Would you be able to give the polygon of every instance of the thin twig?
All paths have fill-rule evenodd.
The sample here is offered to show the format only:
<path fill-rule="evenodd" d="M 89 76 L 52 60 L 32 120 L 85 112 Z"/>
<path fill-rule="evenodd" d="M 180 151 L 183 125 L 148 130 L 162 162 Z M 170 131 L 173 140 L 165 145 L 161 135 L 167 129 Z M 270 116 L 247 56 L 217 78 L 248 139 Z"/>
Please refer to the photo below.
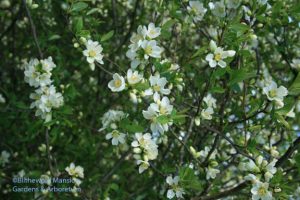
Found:
<path fill-rule="evenodd" d="M 24 8 L 25 6 L 26 13 L 28 17 L 31 28 L 32 34 L 33 35 L 35 44 L 38 50 L 39 56 L 41 60 L 43 58 L 43 54 L 40 47 L 37 37 L 36 30 L 34 23 L 31 16 L 30 11 L 27 6 L 26 1 L 27 0 L 22 0 L 23 2 Z"/>

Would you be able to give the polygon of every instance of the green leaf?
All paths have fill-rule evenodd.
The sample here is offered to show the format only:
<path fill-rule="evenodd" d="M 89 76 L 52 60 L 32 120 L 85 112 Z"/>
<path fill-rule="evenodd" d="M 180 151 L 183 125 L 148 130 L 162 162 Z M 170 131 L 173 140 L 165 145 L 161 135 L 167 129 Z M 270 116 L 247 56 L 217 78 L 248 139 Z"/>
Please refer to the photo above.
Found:
<path fill-rule="evenodd" d="M 50 41 L 57 40 L 61 38 L 61 36 L 56 34 L 52 35 L 47 39 Z"/>
<path fill-rule="evenodd" d="M 71 10 L 72 12 L 76 12 L 86 9 L 88 6 L 88 4 L 83 2 L 78 2 L 74 4 L 73 3 Z"/>
<path fill-rule="evenodd" d="M 161 115 L 156 118 L 157 122 L 162 123 L 160 124 L 165 124 L 169 122 L 170 121 L 168 116 L 164 115 Z"/>
<path fill-rule="evenodd" d="M 226 90 L 221 87 L 217 86 L 210 89 L 211 94 L 212 93 L 224 93 L 225 91 Z"/>
<path fill-rule="evenodd" d="M 237 83 L 244 81 L 244 80 L 252 78 L 256 76 L 256 72 L 248 72 L 244 69 L 239 69 L 237 70 L 233 70 L 231 73 L 231 78 L 229 82 L 230 87 L 231 86 Z"/>
<path fill-rule="evenodd" d="M 286 128 L 290 129 L 290 127 L 289 123 L 285 120 L 283 116 L 277 113 L 275 113 L 275 116 L 274 114 L 275 118 L 279 121 L 279 123 L 283 124 Z"/>
<path fill-rule="evenodd" d="M 101 42 L 107 41 L 108 40 L 113 37 L 114 33 L 113 29 L 112 31 L 111 31 L 107 33 L 101 37 Z"/>
<path fill-rule="evenodd" d="M 202 189 L 202 184 L 199 179 L 194 173 L 194 170 L 188 167 L 184 167 L 179 170 L 180 183 L 182 183 L 182 187 L 186 188 L 187 189 L 191 189 L 199 191 Z"/>
<path fill-rule="evenodd" d="M 296 96 L 300 94 L 300 73 L 298 73 L 298 75 L 292 84 L 289 88 L 288 91 L 289 91 L 289 95 L 293 95 Z"/>
<path fill-rule="evenodd" d="M 170 38 L 172 34 L 171 33 L 170 29 L 176 22 L 176 20 L 172 19 L 170 19 L 170 20 L 164 23 L 161 29 L 161 34 L 164 39 L 166 39 Z"/>
<path fill-rule="evenodd" d="M 77 17 L 79 18 L 76 18 L 75 23 L 75 25 L 74 29 L 76 33 L 80 32 L 82 30 L 83 26 L 83 18 L 81 17 Z"/>
<path fill-rule="evenodd" d="M 97 8 L 93 8 L 87 12 L 86 15 L 90 15 L 94 13 L 98 12 L 99 9 Z"/>

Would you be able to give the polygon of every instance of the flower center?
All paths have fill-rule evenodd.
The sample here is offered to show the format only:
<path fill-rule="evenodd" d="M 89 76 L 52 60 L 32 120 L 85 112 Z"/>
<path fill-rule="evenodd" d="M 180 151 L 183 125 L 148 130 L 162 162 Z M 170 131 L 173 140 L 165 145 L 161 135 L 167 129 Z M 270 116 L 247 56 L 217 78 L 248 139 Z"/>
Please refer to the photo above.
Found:
<path fill-rule="evenodd" d="M 121 80 L 117 79 L 119 80 L 115 80 L 114 83 L 115 87 L 117 87 L 117 88 L 121 86 L 122 83 Z"/>
<path fill-rule="evenodd" d="M 112 136 L 115 138 L 119 136 L 119 132 L 116 130 L 115 129 L 112 133 Z"/>
<path fill-rule="evenodd" d="M 261 196 L 264 196 L 266 193 L 266 189 L 264 187 L 260 187 L 258 190 L 258 194 Z"/>
<path fill-rule="evenodd" d="M 96 52 L 94 50 L 90 50 L 89 53 L 90 58 L 91 57 L 95 57 L 96 56 Z"/>
<path fill-rule="evenodd" d="M 159 90 L 160 92 L 160 86 L 156 85 L 154 86 L 153 87 L 154 91 L 158 92 Z"/>
<path fill-rule="evenodd" d="M 156 34 L 155 30 L 150 30 L 150 34 L 152 35 Z"/>
<path fill-rule="evenodd" d="M 277 91 L 276 90 L 273 90 L 269 91 L 269 95 L 272 99 L 273 98 L 277 96 Z"/>
<path fill-rule="evenodd" d="M 152 47 L 151 46 L 147 46 L 145 49 L 145 53 L 149 55 L 150 54 L 152 53 Z"/>
<path fill-rule="evenodd" d="M 162 114 L 166 114 L 167 110 L 165 107 L 160 107 L 160 113 Z"/>
<path fill-rule="evenodd" d="M 216 61 L 220 61 L 222 57 L 220 53 L 216 53 L 218 54 L 215 54 L 214 58 Z"/>

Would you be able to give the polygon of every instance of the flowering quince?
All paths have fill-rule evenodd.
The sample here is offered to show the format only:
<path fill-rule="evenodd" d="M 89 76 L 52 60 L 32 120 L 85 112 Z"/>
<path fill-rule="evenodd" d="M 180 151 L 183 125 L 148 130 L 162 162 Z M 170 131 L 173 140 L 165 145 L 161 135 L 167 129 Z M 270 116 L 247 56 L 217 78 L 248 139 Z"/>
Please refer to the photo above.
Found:
<path fill-rule="evenodd" d="M 130 69 L 128 69 L 127 74 L 127 79 L 128 83 L 132 85 L 137 83 L 141 81 L 143 79 L 143 75 L 140 75 L 138 71 L 133 71 Z"/>
<path fill-rule="evenodd" d="M 276 82 L 272 81 L 269 85 L 263 88 L 263 93 L 267 95 L 267 98 L 271 101 L 275 101 L 276 105 L 278 108 L 282 108 L 284 105 L 284 101 L 283 103 L 284 97 L 288 95 L 288 90 L 283 86 L 277 87 L 277 86 Z"/>
<path fill-rule="evenodd" d="M 259 182 L 254 183 L 252 188 L 251 190 L 252 196 L 252 200 L 271 200 L 273 199 L 272 194 L 272 192 L 268 191 L 269 183 L 264 183 L 257 181 Z"/>
<path fill-rule="evenodd" d="M 148 29 L 146 30 L 146 34 L 148 38 L 153 39 L 157 37 L 161 34 L 161 28 L 157 27 L 156 28 L 154 23 L 150 23 L 148 26 Z"/>
<path fill-rule="evenodd" d="M 163 51 L 161 47 L 157 46 L 157 42 L 155 40 L 147 41 L 149 40 L 144 40 L 141 44 L 142 49 L 143 47 L 144 53 L 144 59 L 148 60 L 150 56 L 151 57 L 156 58 L 160 58 L 161 56 L 162 51 Z"/>
<path fill-rule="evenodd" d="M 210 48 L 213 53 L 209 53 L 206 57 L 206 61 L 210 63 L 209 64 L 211 68 L 215 68 L 217 65 L 221 67 L 221 68 L 225 68 L 226 66 L 226 62 L 222 60 L 228 57 L 232 57 L 234 56 L 236 52 L 233 50 L 224 51 L 223 48 L 219 47 L 218 48 L 216 44 L 212 39 L 210 42 Z"/>
<path fill-rule="evenodd" d="M 111 139 L 112 141 L 112 145 L 118 145 L 120 142 L 120 144 L 124 144 L 125 142 L 125 136 L 127 136 L 123 133 L 121 133 L 117 130 L 113 130 L 113 131 L 107 134 L 106 137 L 107 140 Z"/>
<path fill-rule="evenodd" d="M 102 46 L 96 41 L 88 40 L 86 43 L 86 50 L 83 51 L 84 56 L 86 56 L 87 62 L 90 64 L 91 70 L 94 70 L 95 66 L 94 63 L 95 61 L 99 63 L 100 64 L 104 64 L 103 61 L 103 55 L 101 54 L 103 50 Z"/>
<path fill-rule="evenodd" d="M 168 176 L 166 179 L 167 184 L 170 186 L 170 189 L 168 189 L 167 194 L 167 198 L 170 199 L 174 198 L 176 196 L 178 198 L 183 198 L 183 194 L 185 194 L 184 190 L 179 185 L 180 178 L 177 176 L 176 176 L 173 178 L 172 176 Z"/>
<path fill-rule="evenodd" d="M 169 95 L 171 91 L 169 90 L 171 89 L 166 89 L 165 87 L 167 83 L 167 79 L 164 77 L 160 77 L 160 75 L 158 74 L 154 76 L 151 75 L 149 79 L 151 87 L 149 89 L 145 90 L 144 95 L 148 96 L 149 95 L 153 95 L 154 101 L 156 101 L 160 98 L 160 94 L 165 95 Z"/>
<path fill-rule="evenodd" d="M 209 107 L 201 111 L 201 115 L 204 119 L 209 120 L 213 119 L 212 118 L 212 115 L 214 112 L 212 107 Z"/>
<path fill-rule="evenodd" d="M 80 166 L 75 166 L 75 164 L 73 163 L 71 163 L 70 166 L 66 167 L 65 169 L 68 173 L 70 176 L 75 177 L 84 178 L 84 169 Z"/>
<path fill-rule="evenodd" d="M 204 16 L 207 11 L 207 9 L 203 7 L 203 3 L 201 3 L 198 1 L 189 1 L 189 6 L 187 8 L 188 11 L 194 15 L 194 21 L 197 22 L 202 20 Z"/>
<path fill-rule="evenodd" d="M 112 80 L 108 83 L 108 87 L 110 88 L 112 92 L 119 92 L 125 89 L 125 81 L 124 77 L 120 76 L 118 73 L 114 73 L 116 74 L 113 74 L 113 80 Z"/>

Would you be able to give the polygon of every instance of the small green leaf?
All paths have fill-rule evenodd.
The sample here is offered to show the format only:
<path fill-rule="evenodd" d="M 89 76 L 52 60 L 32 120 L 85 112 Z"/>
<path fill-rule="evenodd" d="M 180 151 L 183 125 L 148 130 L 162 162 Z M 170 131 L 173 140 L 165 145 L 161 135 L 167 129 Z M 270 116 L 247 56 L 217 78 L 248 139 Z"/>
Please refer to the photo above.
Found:
<path fill-rule="evenodd" d="M 112 31 L 111 31 L 107 33 L 101 37 L 101 42 L 107 41 L 108 40 L 113 37 L 114 33 L 113 29 Z"/>
<path fill-rule="evenodd" d="M 289 88 L 288 91 L 289 91 L 289 95 L 293 95 L 296 96 L 300 94 L 300 72 L 292 84 Z"/>
<path fill-rule="evenodd" d="M 57 40 L 61 38 L 61 36 L 56 34 L 52 35 L 47 39 L 50 41 Z"/>
<path fill-rule="evenodd" d="M 244 81 L 244 80 L 252 78 L 256 76 L 256 72 L 247 72 L 247 71 L 243 69 L 238 69 L 240 70 L 233 70 L 231 73 L 231 80 L 229 81 L 229 85 L 231 86 L 237 83 Z"/>
<path fill-rule="evenodd" d="M 88 6 L 88 4 L 83 2 L 78 2 L 74 4 L 73 3 L 71 10 L 72 12 L 76 12 L 86 9 Z"/>
<path fill-rule="evenodd" d="M 99 9 L 98 8 L 94 8 L 90 10 L 86 13 L 86 15 L 90 15 L 94 13 L 98 12 Z"/>

